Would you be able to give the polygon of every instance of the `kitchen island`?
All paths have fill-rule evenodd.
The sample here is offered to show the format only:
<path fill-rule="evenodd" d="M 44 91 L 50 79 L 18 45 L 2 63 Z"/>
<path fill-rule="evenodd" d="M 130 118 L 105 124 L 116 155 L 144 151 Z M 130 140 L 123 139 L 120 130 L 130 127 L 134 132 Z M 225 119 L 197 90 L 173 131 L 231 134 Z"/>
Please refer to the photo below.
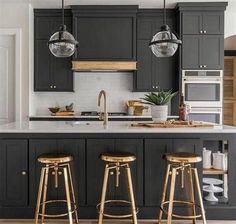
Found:
<path fill-rule="evenodd" d="M 217 195 L 219 202 L 215 203 L 204 201 L 208 219 L 236 219 L 236 197 L 235 191 L 236 187 L 236 128 L 227 126 L 216 126 L 212 128 L 148 128 L 132 127 L 130 122 L 109 122 L 108 126 L 103 126 L 102 122 L 94 121 L 57 121 L 53 122 L 47 121 L 28 121 L 7 124 L 0 127 L 0 218 L 33 218 L 37 193 L 40 171 L 40 165 L 37 161 L 38 156 L 45 153 L 67 153 L 73 155 L 74 159 L 72 166 L 75 187 L 78 201 L 80 218 L 92 219 L 97 218 L 96 205 L 100 199 L 101 190 L 105 165 L 99 158 L 100 153 L 108 151 L 128 151 L 134 153 L 138 159 L 131 164 L 136 199 L 139 210 L 138 218 L 156 219 L 158 214 L 163 178 L 165 171 L 165 162 L 162 158 L 163 154 L 167 152 L 179 151 L 194 152 L 201 155 L 204 146 L 214 152 L 220 151 L 228 154 L 228 170 L 224 172 L 220 170 L 203 170 L 201 163 L 197 164 L 201 181 L 203 176 L 224 179 L 224 193 Z M 122 198 L 128 196 L 125 186 L 115 187 L 111 177 L 108 196 L 115 198 Z M 48 197 L 55 198 L 64 198 L 63 181 L 59 176 L 59 189 L 54 189 L 53 181 L 49 184 Z M 181 198 L 185 196 L 186 192 L 178 187 L 176 197 Z M 62 207 L 50 207 L 52 211 L 65 209 Z M 124 212 L 124 208 L 117 207 L 115 210 Z"/>

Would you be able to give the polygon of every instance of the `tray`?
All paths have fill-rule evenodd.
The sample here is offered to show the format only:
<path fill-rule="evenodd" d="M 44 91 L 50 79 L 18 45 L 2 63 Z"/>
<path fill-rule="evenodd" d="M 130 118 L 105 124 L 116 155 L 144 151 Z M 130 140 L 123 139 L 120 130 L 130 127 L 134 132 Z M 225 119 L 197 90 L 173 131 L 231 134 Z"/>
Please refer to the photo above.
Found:
<path fill-rule="evenodd" d="M 141 127 L 158 128 L 214 128 L 214 124 L 198 121 L 183 121 L 169 120 L 171 121 L 161 122 L 156 122 L 138 123 L 134 123 L 130 125 L 133 127 Z"/>

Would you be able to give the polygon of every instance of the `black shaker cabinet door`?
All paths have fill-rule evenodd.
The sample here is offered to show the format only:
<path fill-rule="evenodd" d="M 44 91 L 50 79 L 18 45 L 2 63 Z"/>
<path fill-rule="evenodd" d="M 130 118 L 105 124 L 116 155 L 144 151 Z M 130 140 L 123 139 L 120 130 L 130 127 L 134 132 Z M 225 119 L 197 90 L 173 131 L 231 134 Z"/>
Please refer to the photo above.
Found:
<path fill-rule="evenodd" d="M 28 144 L 27 140 L 18 140 L 13 139 L 9 140 L 1 140 L 0 143 L 0 179 L 1 183 L 0 188 L 0 205 L 4 207 L 23 207 L 28 205 L 28 175 L 29 177 L 28 168 Z"/>
<path fill-rule="evenodd" d="M 113 139 L 88 139 L 87 141 L 86 160 L 87 158 L 86 165 L 86 174 L 87 178 L 86 189 L 87 192 L 86 197 L 87 205 L 92 206 L 94 206 L 98 204 L 100 200 L 102 189 L 105 165 L 106 163 L 100 159 L 100 155 L 105 152 L 114 152 L 114 147 L 115 147 Z M 114 195 L 114 176 L 110 176 L 109 179 L 109 184 L 107 190 L 107 198 L 115 196 Z M 94 207 L 94 211 L 96 212 L 95 209 Z"/>
<path fill-rule="evenodd" d="M 51 65 L 51 54 L 48 48 L 47 44 L 47 40 L 36 40 L 35 43 L 35 61 L 34 86 L 34 90 L 37 91 L 48 91 L 52 85 Z"/>
<path fill-rule="evenodd" d="M 152 57 L 153 59 L 152 53 L 148 45 L 150 41 L 148 40 L 138 40 L 137 43 L 137 67 L 136 86 L 137 90 L 141 90 L 145 91 L 146 90 L 150 90 L 152 87 Z"/>
<path fill-rule="evenodd" d="M 152 16 L 148 17 L 144 16 L 140 16 L 137 21 L 137 38 L 138 36 L 137 45 L 137 71 L 135 74 L 134 83 L 135 91 L 158 91 L 158 87 L 164 90 L 174 89 L 176 88 L 175 84 L 176 76 L 175 78 L 176 70 L 176 56 L 172 57 L 162 58 L 158 58 L 153 54 L 149 45 L 150 41 L 155 34 L 160 31 L 160 28 L 163 22 L 162 17 L 162 13 L 159 17 L 154 17 Z M 168 14 L 167 22 L 170 27 L 174 29 L 174 17 Z"/>
<path fill-rule="evenodd" d="M 200 35 L 183 35 L 183 40 L 182 38 L 183 43 L 182 50 L 182 68 L 185 69 L 200 69 L 202 65 L 201 62 L 201 52 L 202 40 L 202 36 Z"/>
<path fill-rule="evenodd" d="M 207 12 L 203 13 L 203 31 L 204 33 L 209 35 L 210 34 L 224 34 L 224 12 Z"/>
<path fill-rule="evenodd" d="M 50 38 L 54 33 L 58 31 L 59 27 L 62 23 L 60 13 L 56 16 L 52 13 L 55 13 L 55 10 L 45 10 L 36 10 L 35 18 L 34 39 L 35 39 L 34 44 L 34 91 L 56 91 L 69 92 L 73 91 L 73 73 L 71 69 L 71 58 L 57 58 L 52 55 L 47 44 Z M 65 23 L 67 26 L 67 30 L 71 33 L 72 20 L 71 16 L 65 16 Z"/>
<path fill-rule="evenodd" d="M 224 63 L 224 56 L 223 58 L 224 52 L 224 36 L 222 35 L 204 35 L 202 41 L 202 63 L 204 63 L 204 67 L 208 69 L 223 69 Z"/>
<path fill-rule="evenodd" d="M 145 185 L 144 190 L 145 188 L 145 206 L 149 206 L 156 207 L 160 206 L 161 194 L 163 190 L 163 184 L 166 168 L 166 163 L 163 159 L 163 154 L 164 154 L 171 151 L 172 146 L 172 139 L 146 139 L 145 142 L 145 149 L 144 153 L 145 163 L 145 169 L 144 167 L 145 172 L 144 177 L 145 175 L 145 179 L 144 181 Z"/>
<path fill-rule="evenodd" d="M 184 12 L 182 15 L 182 33 L 185 34 L 200 34 L 202 30 L 202 13 L 200 12 Z"/>

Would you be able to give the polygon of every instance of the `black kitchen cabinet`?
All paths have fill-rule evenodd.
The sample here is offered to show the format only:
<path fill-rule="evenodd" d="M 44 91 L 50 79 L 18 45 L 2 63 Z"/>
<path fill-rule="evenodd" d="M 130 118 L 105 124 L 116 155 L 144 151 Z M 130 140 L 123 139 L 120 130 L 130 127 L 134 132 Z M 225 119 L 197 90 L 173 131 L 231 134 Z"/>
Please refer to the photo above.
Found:
<path fill-rule="evenodd" d="M 67 154 L 73 156 L 73 160 L 71 163 L 71 169 L 75 191 L 76 197 L 79 205 L 84 205 L 85 199 L 84 195 L 85 185 L 84 168 L 85 164 L 85 140 L 79 140 L 60 139 L 56 140 L 52 139 L 48 140 L 49 139 L 40 139 L 38 140 L 30 140 L 29 149 L 30 147 L 30 156 L 31 166 L 33 170 L 34 175 L 32 179 L 32 183 L 34 183 L 33 191 L 32 204 L 35 204 L 37 192 L 39 184 L 40 174 L 42 166 L 43 165 L 36 161 L 38 157 L 43 154 Z M 64 181 L 63 175 L 59 174 L 59 186 L 56 190 L 55 185 L 55 180 L 54 173 L 52 170 L 49 175 L 49 179 L 47 197 L 49 199 L 64 199 L 66 198 L 65 194 L 65 190 Z"/>
<path fill-rule="evenodd" d="M 152 10 L 141 10 L 138 17 L 137 24 L 137 70 L 134 76 L 134 91 L 158 91 L 158 87 L 164 90 L 176 89 L 176 56 L 172 57 L 164 58 L 157 58 L 152 52 L 149 46 L 149 44 L 153 36 L 159 31 L 163 21 L 160 11 Z M 173 29 L 175 28 L 174 19 L 174 15 L 172 11 L 168 10 L 167 24 Z"/>
<path fill-rule="evenodd" d="M 165 175 L 167 164 L 163 157 L 164 153 L 177 152 L 182 152 L 199 153 L 200 149 L 200 139 L 145 139 L 145 150 L 144 154 L 145 162 L 145 182 L 144 180 L 145 185 L 144 190 L 145 188 L 145 206 L 149 206 L 156 207 L 160 205 L 161 195 L 162 197 L 163 186 Z M 175 192 L 176 198 L 182 199 L 186 199 L 187 196 L 186 189 L 182 189 L 177 183 Z"/>
<path fill-rule="evenodd" d="M 48 47 L 47 43 L 52 34 L 58 31 L 58 29 L 62 22 L 61 19 L 61 10 L 50 10 L 38 9 L 34 11 L 35 15 L 34 48 L 34 91 L 42 91 L 69 92 L 73 91 L 73 73 L 71 69 L 71 58 L 57 58 L 52 55 Z M 69 32 L 72 32 L 72 17 L 70 11 L 66 11 L 65 23 Z"/>
<path fill-rule="evenodd" d="M 224 64 L 223 60 L 224 44 L 224 36 L 222 35 L 183 35 L 182 58 L 182 68 L 185 69 L 223 69 Z"/>
<path fill-rule="evenodd" d="M 23 207 L 28 206 L 28 193 L 29 189 L 28 182 L 29 175 L 28 166 L 28 141 L 26 140 L 8 139 L 10 140 L 0 140 L 0 183 L 1 181 L 0 190 L 0 207 Z"/>
<path fill-rule="evenodd" d="M 101 193 L 102 189 L 103 179 L 105 166 L 105 162 L 100 160 L 99 155 L 105 152 L 112 152 L 116 151 L 125 152 L 129 152 L 133 153 L 137 156 L 137 160 L 131 163 L 130 164 L 132 174 L 134 190 L 138 205 L 143 205 L 143 194 L 142 196 L 143 188 L 143 165 L 142 156 L 143 152 L 142 141 L 141 139 L 87 139 L 87 149 L 86 153 L 87 163 L 86 173 L 87 179 L 87 204 L 91 206 L 92 205 L 96 205 L 100 200 Z M 115 181 L 114 176 L 109 175 L 109 184 L 107 190 L 107 198 L 114 199 L 128 199 L 127 190 L 126 177 L 124 176 L 124 172 L 121 172 L 120 180 L 120 184 L 119 188 L 115 188 Z"/>
<path fill-rule="evenodd" d="M 136 18 L 137 6 L 72 6 L 73 18 L 73 33 L 75 37 L 79 42 L 79 46 L 78 50 L 75 54 L 74 58 L 82 60 L 136 60 Z"/>
<path fill-rule="evenodd" d="M 168 152 L 172 151 L 172 139 L 146 139 L 145 142 L 145 150 L 144 154 L 145 162 L 145 182 L 144 180 L 145 185 L 144 190 L 145 188 L 145 193 L 144 191 L 145 197 L 145 206 L 149 206 L 156 207 L 160 206 L 161 194 L 163 190 L 163 184 L 166 168 L 166 163 L 164 159 L 163 161 L 163 155 Z"/>
<path fill-rule="evenodd" d="M 209 34 L 213 34 L 217 35 L 224 34 L 224 12 L 221 11 L 217 12 L 198 12 L 193 11 L 189 12 L 186 12 L 182 14 L 182 22 L 183 20 L 182 33 L 185 34 L 204 34 L 202 33 L 209 35 Z"/>
<path fill-rule="evenodd" d="M 215 70 L 220 70 L 224 68 L 224 24 L 224 12 L 227 6 L 227 2 L 218 2 L 212 3 L 206 2 L 196 3 L 198 2 L 192 3 L 178 3 L 176 7 L 178 11 L 179 21 L 179 32 L 183 42 L 182 49 L 180 56 L 180 60 L 181 64 L 180 69 L 189 69 L 208 70 L 206 69 Z"/>

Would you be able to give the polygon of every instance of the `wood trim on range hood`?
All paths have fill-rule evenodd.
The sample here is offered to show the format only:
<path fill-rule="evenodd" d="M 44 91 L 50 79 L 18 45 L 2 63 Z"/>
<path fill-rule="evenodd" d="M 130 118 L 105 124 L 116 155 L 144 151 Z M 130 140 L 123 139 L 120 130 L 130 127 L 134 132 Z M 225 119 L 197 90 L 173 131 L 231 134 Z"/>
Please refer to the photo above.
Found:
<path fill-rule="evenodd" d="M 75 71 L 116 71 L 132 71 L 137 70 L 137 62 L 135 61 L 72 61 L 72 70 Z"/>

